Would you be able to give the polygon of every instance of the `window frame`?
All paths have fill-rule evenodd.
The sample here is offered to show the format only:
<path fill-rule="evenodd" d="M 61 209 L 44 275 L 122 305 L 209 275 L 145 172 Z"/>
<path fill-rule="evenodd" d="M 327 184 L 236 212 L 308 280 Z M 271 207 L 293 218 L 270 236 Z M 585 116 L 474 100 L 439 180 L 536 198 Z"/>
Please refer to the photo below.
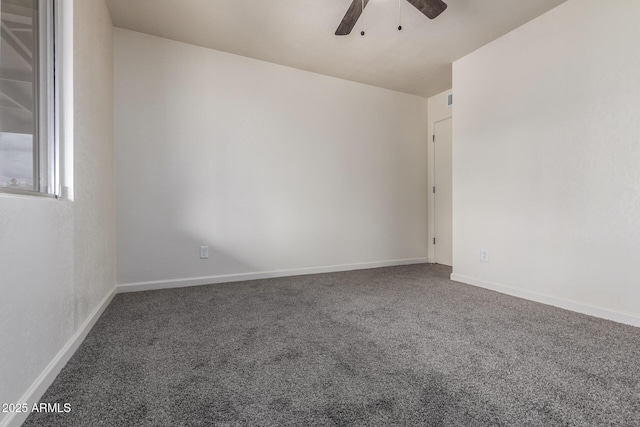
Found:
<path fill-rule="evenodd" d="M 59 161 L 59 147 L 58 128 L 59 112 L 57 98 L 59 81 L 57 77 L 58 65 L 58 53 L 55 48 L 59 45 L 58 16 L 58 0 L 36 0 L 38 4 L 37 15 L 38 21 L 34 28 L 38 59 L 34 68 L 34 95 L 33 166 L 33 178 L 34 186 L 33 190 L 0 186 L 0 194 L 11 194 L 57 198 L 61 196 Z"/>

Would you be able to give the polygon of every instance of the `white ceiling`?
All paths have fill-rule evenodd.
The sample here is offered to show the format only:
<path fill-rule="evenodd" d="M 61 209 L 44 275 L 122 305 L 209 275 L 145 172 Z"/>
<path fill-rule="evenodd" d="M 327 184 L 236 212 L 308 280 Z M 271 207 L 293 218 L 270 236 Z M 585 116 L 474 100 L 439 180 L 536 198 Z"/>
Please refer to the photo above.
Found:
<path fill-rule="evenodd" d="M 106 0 L 115 26 L 314 72 L 422 96 L 431 96 L 451 87 L 451 63 L 489 42 L 566 1 L 562 0 L 445 0 L 449 8 L 435 20 L 430 20 L 404 0 L 400 0 L 403 31 L 398 31 L 398 0 L 370 0 L 351 35 L 340 37 L 333 35 L 352 0 Z M 359 34 L 362 29 L 366 32 L 364 38 Z"/>

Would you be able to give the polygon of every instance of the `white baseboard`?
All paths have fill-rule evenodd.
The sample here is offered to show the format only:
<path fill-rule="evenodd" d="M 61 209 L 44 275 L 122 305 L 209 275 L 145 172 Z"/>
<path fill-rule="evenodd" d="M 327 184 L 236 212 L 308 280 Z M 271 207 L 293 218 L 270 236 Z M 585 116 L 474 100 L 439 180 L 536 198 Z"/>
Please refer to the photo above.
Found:
<path fill-rule="evenodd" d="M 27 403 L 30 409 L 41 398 L 60 372 L 76 351 L 98 319 L 112 300 L 116 293 L 115 287 L 105 297 L 92 312 L 74 335 L 70 339 L 42 372 L 23 395 L 17 402 L 22 403 Z M 30 413 L 9 413 L 7 417 L 0 421 L 0 427 L 17 427 L 23 424 Z"/>
<path fill-rule="evenodd" d="M 457 274 L 451 274 L 450 278 L 455 281 L 491 290 L 505 294 L 549 305 L 568 310 L 633 326 L 640 327 L 640 317 L 633 315 L 600 308 L 559 298 L 553 297 L 535 292 L 516 288 L 501 284 Z"/>
<path fill-rule="evenodd" d="M 314 274 L 367 269 L 393 266 L 428 263 L 428 258 L 413 258 L 406 259 L 348 264 L 314 267 L 246 273 L 222 275 L 154 281 L 127 283 L 117 285 L 117 292 L 121 293 L 165 289 L 223 283 L 251 280 L 293 276 Z"/>

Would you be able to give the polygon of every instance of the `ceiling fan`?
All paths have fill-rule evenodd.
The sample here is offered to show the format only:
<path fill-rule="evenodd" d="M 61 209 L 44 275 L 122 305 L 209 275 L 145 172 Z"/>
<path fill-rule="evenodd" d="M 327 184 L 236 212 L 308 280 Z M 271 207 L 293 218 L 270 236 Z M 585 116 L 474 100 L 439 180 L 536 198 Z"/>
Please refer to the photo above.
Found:
<path fill-rule="evenodd" d="M 335 33 L 338 36 L 346 35 L 350 34 L 352 30 L 364 9 L 364 7 L 368 4 L 369 0 L 353 0 L 350 6 Z M 447 4 L 440 0 L 406 0 L 430 19 L 434 19 L 438 16 L 447 8 Z"/>

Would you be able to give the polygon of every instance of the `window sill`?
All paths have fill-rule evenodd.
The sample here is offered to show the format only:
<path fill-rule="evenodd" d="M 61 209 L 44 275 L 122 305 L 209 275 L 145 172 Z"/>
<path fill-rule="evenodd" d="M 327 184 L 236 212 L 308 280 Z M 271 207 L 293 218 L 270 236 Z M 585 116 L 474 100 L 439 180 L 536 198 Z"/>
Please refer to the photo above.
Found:
<path fill-rule="evenodd" d="M 42 197 L 47 198 L 54 199 L 58 199 L 58 196 L 54 194 L 45 193 L 27 190 L 21 189 L 15 189 L 3 187 L 4 188 L 0 188 L 0 196 L 8 195 L 9 196 L 13 195 L 14 196 Z"/>

